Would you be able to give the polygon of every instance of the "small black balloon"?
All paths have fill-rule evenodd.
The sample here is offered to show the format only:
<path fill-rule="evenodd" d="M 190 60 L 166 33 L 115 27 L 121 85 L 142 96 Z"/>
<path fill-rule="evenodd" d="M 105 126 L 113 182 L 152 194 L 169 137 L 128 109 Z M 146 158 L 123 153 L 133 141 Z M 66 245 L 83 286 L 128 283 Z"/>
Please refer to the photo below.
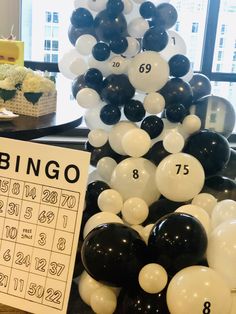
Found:
<path fill-rule="evenodd" d="M 165 99 L 166 107 L 171 104 L 174 103 L 180 103 L 187 107 L 191 105 L 192 103 L 192 90 L 190 84 L 184 81 L 180 78 L 171 78 L 159 92 Z"/>
<path fill-rule="evenodd" d="M 141 129 L 145 130 L 149 135 L 151 139 L 155 138 L 160 135 L 164 128 L 164 124 L 161 118 L 158 117 L 154 115 L 150 115 L 143 120 L 141 124 Z"/>
<path fill-rule="evenodd" d="M 118 299 L 118 304 L 117 309 L 115 313 L 118 314 L 169 314 L 169 312 L 166 300 L 166 288 L 160 292 L 156 294 L 150 294 L 145 292 L 139 287 L 135 289 L 124 289 L 122 290 Z"/>
<path fill-rule="evenodd" d="M 204 168 L 205 174 L 207 176 L 215 175 L 224 168 L 229 160 L 230 154 L 230 147 L 228 141 L 221 135 L 215 132 L 207 130 L 202 130 L 192 135 L 187 139 L 186 144 L 184 148 L 184 152 L 189 154 L 197 158 Z"/>
<path fill-rule="evenodd" d="M 137 122 L 141 121 L 144 117 L 146 112 L 145 111 L 144 107 L 141 101 L 132 99 L 124 105 L 124 114 L 128 120 L 132 121 L 133 122 Z"/>
<path fill-rule="evenodd" d="M 111 39 L 109 43 L 110 48 L 113 53 L 117 54 L 121 54 L 125 52 L 128 46 L 128 42 L 126 38 L 127 37 L 118 37 Z"/>
<path fill-rule="evenodd" d="M 85 34 L 89 34 L 96 37 L 95 32 L 95 28 L 94 30 L 93 26 L 80 28 L 77 28 L 72 25 L 70 25 L 68 31 L 68 37 L 72 45 L 75 46 L 77 39 L 81 36 Z"/>
<path fill-rule="evenodd" d="M 147 248 L 145 243 L 138 233 L 133 229 L 123 224 L 113 223 L 106 224 L 102 224 L 91 231 L 84 240 L 81 251 L 83 264 L 87 272 L 98 281 L 111 285 L 120 287 L 123 286 L 128 286 L 137 285 L 139 272 L 146 262 L 146 250 Z"/>
<path fill-rule="evenodd" d="M 148 19 L 152 18 L 155 14 L 155 6 L 151 1 L 147 1 L 143 3 L 140 6 L 139 10 L 140 14 L 144 19 Z"/>
<path fill-rule="evenodd" d="M 104 61 L 108 59 L 110 55 L 110 50 L 109 46 L 105 43 L 101 42 L 95 44 L 92 50 L 92 54 L 94 58 L 95 59 L 99 61 Z"/>
<path fill-rule="evenodd" d="M 87 71 L 84 75 L 84 79 L 86 84 L 91 85 L 97 86 L 101 85 L 103 78 L 102 72 L 95 68 L 91 68 L 87 70 Z"/>
<path fill-rule="evenodd" d="M 198 219 L 190 215 L 182 213 L 170 213 L 158 220 L 151 231 L 148 241 L 148 248 L 151 261 L 162 265 L 171 276 L 183 268 L 197 264 L 198 262 L 202 260 L 205 254 L 207 246 L 207 236 L 204 228 Z"/>
<path fill-rule="evenodd" d="M 193 99 L 194 101 L 199 99 L 210 94 L 211 92 L 211 83 L 208 77 L 203 74 L 197 73 L 195 74 L 194 74 L 192 78 L 189 82 L 189 83 L 191 86 L 193 94 Z"/>
<path fill-rule="evenodd" d="M 149 50 L 159 52 L 163 50 L 167 45 L 168 41 L 168 36 L 167 32 L 163 29 L 159 27 L 152 27 L 146 31 L 143 37 L 142 44 L 143 50 Z"/>
<path fill-rule="evenodd" d="M 96 207 L 98 206 L 97 201 L 97 200 L 99 196 L 104 190 L 109 189 L 110 189 L 110 186 L 106 183 L 102 181 L 98 180 L 88 184 L 86 194 L 86 203 L 89 208 Z"/>
<path fill-rule="evenodd" d="M 84 77 L 85 76 L 81 75 L 79 76 L 73 80 L 72 85 L 72 94 L 75 99 L 77 94 L 81 89 L 82 89 L 88 86 L 86 85 L 85 81 Z"/>
<path fill-rule="evenodd" d="M 219 175 L 206 178 L 204 186 L 201 192 L 208 193 L 209 193 L 214 196 L 217 200 L 218 201 L 229 199 L 236 201 L 236 181 L 226 177 Z"/>
<path fill-rule="evenodd" d="M 161 3 L 163 4 L 159 4 L 156 9 L 156 14 L 155 18 L 156 22 L 159 26 L 165 28 L 163 29 L 168 29 L 172 27 L 176 23 L 178 16 L 177 12 L 174 6 L 168 3 Z"/>
<path fill-rule="evenodd" d="M 145 158 L 152 162 L 157 166 L 163 159 L 169 155 L 170 155 L 170 153 L 166 151 L 163 145 L 163 141 L 158 141 L 152 146 L 144 157 Z"/>
<path fill-rule="evenodd" d="M 89 10 L 88 10 L 84 8 L 78 8 L 73 11 L 70 19 L 73 26 L 77 28 L 90 27 L 93 25 L 93 17 Z"/>
<path fill-rule="evenodd" d="M 106 8 L 109 15 L 110 16 L 114 18 L 115 18 L 120 14 L 122 13 L 124 9 L 124 5 L 123 1 L 119 0 L 108 0 L 107 5 L 106 3 Z"/>
<path fill-rule="evenodd" d="M 166 108 L 165 113 L 166 117 L 169 121 L 174 123 L 181 122 L 182 122 L 186 115 L 187 115 L 187 111 L 185 107 L 185 106 L 180 103 L 172 103 Z"/>
<path fill-rule="evenodd" d="M 118 106 L 110 104 L 103 106 L 100 112 L 100 117 L 103 123 L 107 124 L 108 125 L 113 125 L 119 122 L 121 116 L 121 112 Z"/>
<path fill-rule="evenodd" d="M 103 100 L 110 104 L 123 105 L 129 101 L 134 95 L 135 94 L 135 90 L 133 86 L 131 84 L 127 76 L 128 75 L 122 74 L 119 75 L 111 74 L 104 81 L 104 87 L 101 94 Z"/>
<path fill-rule="evenodd" d="M 168 63 L 170 68 L 170 75 L 176 77 L 181 77 L 185 75 L 189 72 L 190 67 L 190 63 L 189 59 L 185 56 L 180 54 L 177 54 L 172 57 L 171 58 Z"/>

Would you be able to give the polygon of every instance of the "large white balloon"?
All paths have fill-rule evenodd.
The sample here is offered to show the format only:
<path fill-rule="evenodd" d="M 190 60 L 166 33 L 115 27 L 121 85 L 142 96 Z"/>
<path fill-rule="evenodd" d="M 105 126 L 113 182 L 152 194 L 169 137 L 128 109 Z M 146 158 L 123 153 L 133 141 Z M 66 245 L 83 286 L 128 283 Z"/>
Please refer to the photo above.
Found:
<path fill-rule="evenodd" d="M 208 193 L 200 193 L 193 198 L 192 203 L 192 204 L 200 207 L 207 211 L 210 216 L 211 216 L 212 211 L 215 206 L 217 203 L 217 199 L 212 195 Z"/>
<path fill-rule="evenodd" d="M 218 202 L 217 204 L 214 208 L 212 212 L 211 219 L 212 228 L 214 229 L 215 228 L 223 222 L 227 220 L 230 220 L 235 219 L 236 221 L 236 201 L 228 199 Z"/>
<path fill-rule="evenodd" d="M 164 59 L 168 61 L 169 61 L 171 57 L 177 54 L 181 54 L 186 55 L 187 49 L 187 48 L 186 44 L 184 40 L 178 33 L 173 30 L 169 30 L 168 32 L 169 38 L 167 46 L 160 52 Z"/>
<path fill-rule="evenodd" d="M 142 38 L 145 33 L 149 28 L 149 26 L 148 21 L 141 17 L 136 17 L 138 18 L 134 18 L 128 25 L 128 32 L 131 37 L 136 38 Z"/>
<path fill-rule="evenodd" d="M 117 298 L 115 293 L 111 288 L 106 286 L 103 286 L 93 291 L 90 298 L 90 302 L 92 310 L 97 314 L 110 314 L 114 313 L 115 310 L 117 305 Z"/>
<path fill-rule="evenodd" d="M 183 269 L 176 274 L 170 281 L 167 291 L 167 303 L 169 311 L 173 314 L 201 314 L 199 313 L 229 314 L 231 309 L 232 300 L 229 287 L 222 277 L 217 272 L 210 268 L 201 266 L 192 266 Z"/>
<path fill-rule="evenodd" d="M 209 266 L 221 275 L 228 283 L 232 290 L 236 288 L 236 274 L 235 270 L 236 260 L 236 220 L 227 220 L 214 229 L 208 238 L 207 259 Z"/>

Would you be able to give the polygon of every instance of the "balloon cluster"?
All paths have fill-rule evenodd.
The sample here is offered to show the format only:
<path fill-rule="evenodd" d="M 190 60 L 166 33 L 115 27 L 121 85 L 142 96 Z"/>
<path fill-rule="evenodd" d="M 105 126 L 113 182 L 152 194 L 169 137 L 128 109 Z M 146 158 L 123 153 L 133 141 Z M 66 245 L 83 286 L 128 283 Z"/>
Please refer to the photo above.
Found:
<path fill-rule="evenodd" d="M 161 1 L 127 0 L 78 0 L 72 13 L 68 36 L 74 48 L 64 55 L 59 63 L 60 70 L 66 77 L 73 79 L 72 92 L 79 105 L 85 109 L 85 122 L 90 130 L 86 147 L 91 153 L 91 165 L 97 168 L 90 176 L 86 197 L 86 207 L 83 214 L 81 256 L 85 270 L 79 280 L 79 292 L 82 299 L 97 314 L 124 313 L 170 313 L 174 314 L 193 313 L 230 313 L 231 303 L 230 289 L 236 289 L 235 263 L 236 259 L 236 186 L 234 181 L 220 174 L 228 165 L 233 153 L 227 140 L 234 127 L 235 117 L 233 106 L 225 99 L 211 94 L 211 83 L 204 74 L 194 74 L 186 54 L 186 46 L 182 37 L 172 29 L 177 20 L 177 11 L 171 3 Z"/>

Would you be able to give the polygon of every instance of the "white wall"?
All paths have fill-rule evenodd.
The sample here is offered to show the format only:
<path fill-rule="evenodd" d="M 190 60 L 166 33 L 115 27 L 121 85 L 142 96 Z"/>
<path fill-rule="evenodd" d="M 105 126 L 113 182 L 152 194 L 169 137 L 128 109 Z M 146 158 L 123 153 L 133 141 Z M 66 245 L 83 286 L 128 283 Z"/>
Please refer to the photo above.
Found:
<path fill-rule="evenodd" d="M 21 38 L 20 37 L 20 16 L 21 0 L 0 0 L 0 37 L 2 36 L 6 37 L 9 36 L 11 29 L 12 25 L 14 25 L 14 30 L 13 32 L 17 39 Z"/>

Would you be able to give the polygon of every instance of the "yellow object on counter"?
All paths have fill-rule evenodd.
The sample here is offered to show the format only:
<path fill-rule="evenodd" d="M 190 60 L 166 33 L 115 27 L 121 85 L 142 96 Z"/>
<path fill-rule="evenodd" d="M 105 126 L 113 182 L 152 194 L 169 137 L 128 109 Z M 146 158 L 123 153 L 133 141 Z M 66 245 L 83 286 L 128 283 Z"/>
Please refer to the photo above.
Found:
<path fill-rule="evenodd" d="M 9 64 L 13 64 L 24 65 L 24 42 L 20 41 L 10 40 L 4 39 L 0 39 L 0 64 L 5 64 L 5 63 Z"/>

